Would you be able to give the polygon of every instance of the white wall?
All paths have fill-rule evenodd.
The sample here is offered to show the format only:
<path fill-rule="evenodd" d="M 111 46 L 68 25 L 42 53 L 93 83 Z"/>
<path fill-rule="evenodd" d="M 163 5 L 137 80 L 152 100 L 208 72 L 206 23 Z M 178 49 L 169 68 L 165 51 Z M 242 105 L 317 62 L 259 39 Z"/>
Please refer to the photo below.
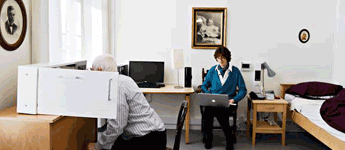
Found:
<path fill-rule="evenodd" d="M 345 60 L 344 62 L 345 50 L 345 6 L 345 2 L 343 1 L 338 0 L 336 5 L 335 7 L 337 12 L 336 17 L 336 27 L 334 37 L 334 79 L 335 83 L 341 84 L 341 85 L 345 87 L 345 77 L 344 79 L 345 72 L 344 68 Z"/>
<path fill-rule="evenodd" d="M 4 109 L 3 108 L 12 106 L 16 102 L 17 80 L 17 66 L 31 63 L 31 0 L 23 0 L 25 7 L 27 15 L 27 29 L 24 41 L 23 42 L 19 48 L 14 51 L 8 51 L 0 47 L 0 71 L 0 110 Z"/>
<path fill-rule="evenodd" d="M 131 60 L 165 61 L 165 83 L 177 84 L 176 71 L 171 68 L 171 48 L 184 48 L 185 65 L 192 67 L 193 76 L 192 83 L 194 87 L 201 85 L 201 68 L 207 69 L 216 64 L 213 56 L 214 50 L 198 49 L 191 49 L 192 7 L 228 7 L 227 46 L 232 52 L 232 63 L 238 67 L 241 61 L 266 61 L 277 74 L 274 78 L 265 78 L 265 89 L 272 89 L 280 95 L 279 83 L 294 83 L 313 80 L 329 82 L 333 82 L 334 64 L 333 41 L 335 26 L 336 2 L 330 1 L 295 0 L 279 2 L 274 0 L 260 1 L 253 0 L 249 1 L 219 0 L 215 1 L 199 0 L 176 0 L 166 1 L 154 0 L 142 1 L 138 0 L 126 1 L 116 1 L 116 55 L 118 64 L 127 64 Z M 174 124 L 176 120 L 177 110 L 183 96 L 173 95 L 152 95 L 152 105 L 166 123 Z M 200 117 L 198 101 L 193 94 L 191 101 L 191 125 L 200 125 Z M 308 43 L 304 44 L 299 41 L 298 34 L 302 28 L 308 29 L 311 37 Z M 243 72 L 248 92 L 252 89 L 253 72 Z M 240 102 L 239 114 L 244 115 L 246 111 L 246 100 Z M 182 72 L 179 77 L 183 78 Z M 183 80 L 179 82 L 184 84 Z"/>
<path fill-rule="evenodd" d="M 31 4 L 32 8 L 32 26 L 35 28 L 32 28 L 32 62 L 33 64 L 38 63 L 49 62 L 49 17 L 48 19 L 49 13 L 49 1 L 43 0 L 33 0 Z"/>

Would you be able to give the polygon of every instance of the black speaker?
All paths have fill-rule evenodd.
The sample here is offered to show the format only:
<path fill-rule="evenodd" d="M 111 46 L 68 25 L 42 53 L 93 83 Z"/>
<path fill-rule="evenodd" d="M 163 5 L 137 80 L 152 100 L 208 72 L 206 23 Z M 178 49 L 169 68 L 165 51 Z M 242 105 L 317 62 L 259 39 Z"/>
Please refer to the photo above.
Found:
<path fill-rule="evenodd" d="M 192 83 L 192 68 L 190 67 L 185 67 L 185 82 L 184 87 L 191 87 Z"/>
<path fill-rule="evenodd" d="M 255 70 L 255 79 L 254 77 L 255 81 L 261 81 L 261 71 L 259 70 Z"/>
<path fill-rule="evenodd" d="M 117 67 L 119 74 L 125 75 L 128 76 L 129 75 L 128 72 L 128 65 L 122 65 L 124 66 L 119 66 Z"/>

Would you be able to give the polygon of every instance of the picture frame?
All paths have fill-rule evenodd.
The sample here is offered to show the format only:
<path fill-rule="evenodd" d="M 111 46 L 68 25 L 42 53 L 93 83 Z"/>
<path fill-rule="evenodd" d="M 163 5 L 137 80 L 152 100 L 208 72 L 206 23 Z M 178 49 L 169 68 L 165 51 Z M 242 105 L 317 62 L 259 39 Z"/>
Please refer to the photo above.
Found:
<path fill-rule="evenodd" d="M 307 29 L 303 29 L 299 32 L 299 36 L 298 34 L 300 42 L 305 43 L 307 43 L 308 42 L 310 38 L 310 34 L 308 30 Z"/>
<path fill-rule="evenodd" d="M 227 8 L 225 7 L 193 7 L 192 12 L 192 34 L 191 39 L 192 43 L 191 45 L 192 49 L 215 49 L 221 46 L 226 46 L 227 15 Z"/>
<path fill-rule="evenodd" d="M 0 44 L 5 50 L 12 51 L 16 50 L 23 42 L 26 34 L 27 26 L 27 17 L 26 10 L 24 4 L 22 0 L 0 0 Z"/>

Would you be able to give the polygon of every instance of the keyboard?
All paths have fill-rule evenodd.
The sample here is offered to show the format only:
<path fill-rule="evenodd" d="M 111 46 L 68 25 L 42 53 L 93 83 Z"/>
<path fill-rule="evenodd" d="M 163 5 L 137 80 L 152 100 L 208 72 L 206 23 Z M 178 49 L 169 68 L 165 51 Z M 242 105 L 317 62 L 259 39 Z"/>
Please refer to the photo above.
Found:
<path fill-rule="evenodd" d="M 137 83 L 138 87 L 141 88 L 160 88 L 161 86 L 155 83 L 145 82 L 144 82 Z"/>

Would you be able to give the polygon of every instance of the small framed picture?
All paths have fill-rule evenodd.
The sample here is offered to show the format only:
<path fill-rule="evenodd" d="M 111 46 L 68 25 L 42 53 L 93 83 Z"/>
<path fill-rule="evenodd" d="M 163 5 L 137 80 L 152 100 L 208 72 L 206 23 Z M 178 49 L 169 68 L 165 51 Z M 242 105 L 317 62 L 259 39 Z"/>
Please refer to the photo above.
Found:
<path fill-rule="evenodd" d="M 22 43 L 24 40 L 26 34 L 27 26 L 27 16 L 23 1 L 21 0 L 0 0 L 0 44 L 5 50 L 12 51 L 16 50 Z"/>
<path fill-rule="evenodd" d="M 310 38 L 310 34 L 308 30 L 306 29 L 302 29 L 299 33 L 299 38 L 300 42 L 304 43 L 308 42 L 308 41 Z"/>
<path fill-rule="evenodd" d="M 226 46 L 226 40 L 227 18 L 227 8 L 211 7 L 194 7 L 193 9 L 192 32 L 192 48 L 195 49 L 215 49 L 220 46 Z"/>

